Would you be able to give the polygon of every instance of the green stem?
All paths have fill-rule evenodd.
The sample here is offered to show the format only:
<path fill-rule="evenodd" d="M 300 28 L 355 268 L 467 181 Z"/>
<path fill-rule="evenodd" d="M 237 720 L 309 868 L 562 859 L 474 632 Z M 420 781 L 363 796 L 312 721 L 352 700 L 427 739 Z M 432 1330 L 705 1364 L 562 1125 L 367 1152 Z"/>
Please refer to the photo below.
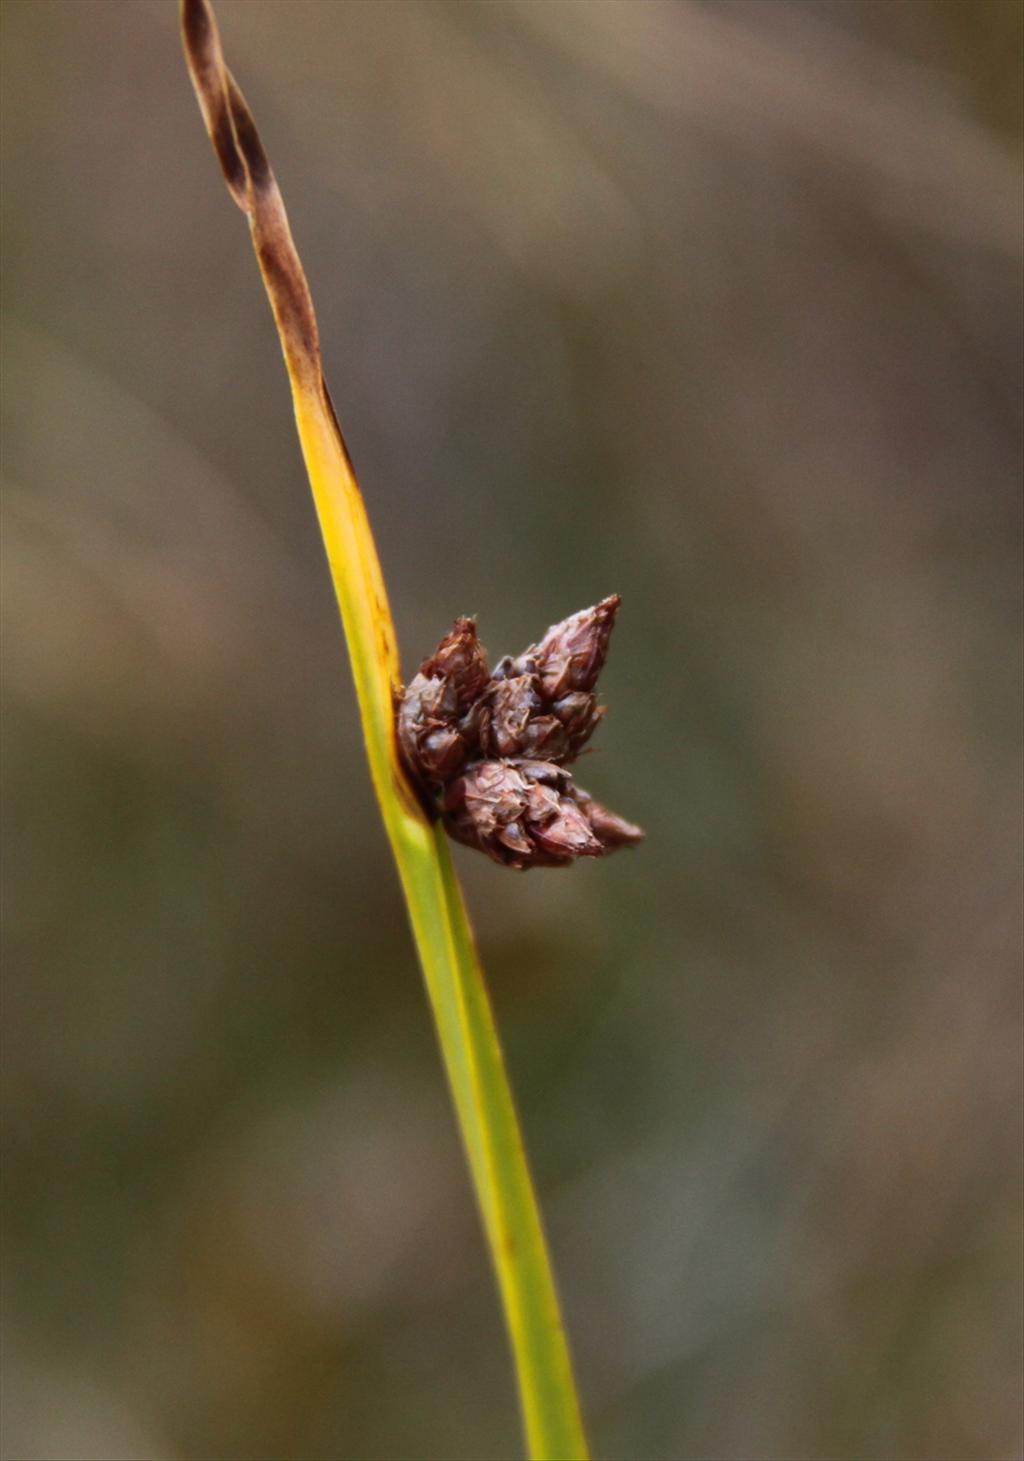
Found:
<path fill-rule="evenodd" d="M 312 299 L 274 176 L 246 103 L 224 62 L 210 0 L 182 0 L 183 38 L 192 81 L 230 193 L 249 219 L 255 251 L 278 330 L 292 391 L 297 428 L 346 637 L 372 779 L 398 869 L 496 1275 L 513 1352 L 529 1452 L 534 1461 L 586 1461 L 587 1450 L 552 1271 L 490 1003 L 445 833 L 427 818 L 408 783 L 397 752 L 393 706 L 400 675 L 397 646 L 380 564 L 362 497 L 324 382 Z"/>

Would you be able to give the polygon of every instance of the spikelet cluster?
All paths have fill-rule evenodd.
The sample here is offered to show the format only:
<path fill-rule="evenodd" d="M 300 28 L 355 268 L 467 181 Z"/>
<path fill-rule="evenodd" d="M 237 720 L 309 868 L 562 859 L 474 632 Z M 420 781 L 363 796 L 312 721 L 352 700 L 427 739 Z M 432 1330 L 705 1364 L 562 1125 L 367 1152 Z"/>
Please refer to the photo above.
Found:
<path fill-rule="evenodd" d="M 615 594 L 551 627 L 541 641 L 517 657 L 504 657 L 491 672 L 473 620 L 460 617 L 400 696 L 397 714 L 398 741 L 405 766 L 427 802 L 438 809 L 451 836 L 509 867 L 564 866 L 580 857 L 598 857 L 643 839 L 642 831 L 602 806 L 576 784 L 567 768 L 589 740 L 605 712 L 595 694 L 620 600 Z"/>

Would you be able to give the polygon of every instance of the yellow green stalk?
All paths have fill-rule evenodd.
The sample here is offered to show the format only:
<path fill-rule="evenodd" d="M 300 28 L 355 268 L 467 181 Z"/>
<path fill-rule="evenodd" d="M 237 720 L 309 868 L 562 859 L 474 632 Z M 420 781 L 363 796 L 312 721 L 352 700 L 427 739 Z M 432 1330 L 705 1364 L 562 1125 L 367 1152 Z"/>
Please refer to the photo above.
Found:
<path fill-rule="evenodd" d="M 365 507 L 323 377 L 316 320 L 309 288 L 292 237 L 282 199 L 248 107 L 225 64 L 210 0 L 181 0 L 185 54 L 204 119 L 232 197 L 248 218 L 255 251 L 277 326 L 292 392 L 297 429 L 345 632 L 373 784 L 396 861 L 497 1278 L 514 1358 L 529 1454 L 536 1461 L 586 1461 L 587 1448 L 548 1254 L 488 995 L 444 830 L 426 815 L 402 768 L 395 738 L 394 704 L 401 678 L 396 638 L 381 569 Z"/>

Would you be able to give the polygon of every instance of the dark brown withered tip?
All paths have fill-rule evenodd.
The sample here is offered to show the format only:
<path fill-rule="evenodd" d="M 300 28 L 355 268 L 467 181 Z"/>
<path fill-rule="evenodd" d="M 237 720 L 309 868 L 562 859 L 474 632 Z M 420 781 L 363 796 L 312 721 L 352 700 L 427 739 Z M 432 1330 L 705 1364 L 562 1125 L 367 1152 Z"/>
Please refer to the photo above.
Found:
<path fill-rule="evenodd" d="M 460 617 L 401 694 L 397 708 L 398 741 L 405 766 L 426 804 L 437 809 L 451 836 L 509 867 L 563 866 L 581 857 L 597 857 L 643 840 L 642 830 L 614 814 L 576 786 L 565 766 L 576 758 L 605 713 L 594 693 L 621 599 L 614 595 L 550 627 L 542 640 L 517 657 L 505 657 L 491 672 L 473 620 Z"/>

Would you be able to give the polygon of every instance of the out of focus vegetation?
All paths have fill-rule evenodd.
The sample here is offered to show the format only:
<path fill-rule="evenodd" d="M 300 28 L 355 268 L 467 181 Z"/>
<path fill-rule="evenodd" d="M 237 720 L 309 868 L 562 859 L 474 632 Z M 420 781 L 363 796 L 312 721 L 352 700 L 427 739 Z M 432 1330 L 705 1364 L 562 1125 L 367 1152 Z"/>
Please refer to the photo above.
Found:
<path fill-rule="evenodd" d="M 220 1 L 220 20 L 279 173 L 321 314 L 327 365 L 371 508 L 409 668 L 458 612 L 475 613 L 495 654 L 611 590 L 626 601 L 603 686 L 612 708 L 586 783 L 649 829 L 643 850 L 593 866 L 521 876 L 460 856 L 539 1181 L 596 1454 L 610 1458 L 1012 1458 L 1020 1455 L 1020 26 L 1017 0 L 695 4 L 660 0 Z M 5 1120 L 4 1454 L 13 1461 L 513 1457 L 520 1440 L 491 1281 L 389 856 L 375 819 L 344 656 L 260 285 L 193 112 L 171 5 L 148 0 L 5 0 L 4 31 Z"/>

